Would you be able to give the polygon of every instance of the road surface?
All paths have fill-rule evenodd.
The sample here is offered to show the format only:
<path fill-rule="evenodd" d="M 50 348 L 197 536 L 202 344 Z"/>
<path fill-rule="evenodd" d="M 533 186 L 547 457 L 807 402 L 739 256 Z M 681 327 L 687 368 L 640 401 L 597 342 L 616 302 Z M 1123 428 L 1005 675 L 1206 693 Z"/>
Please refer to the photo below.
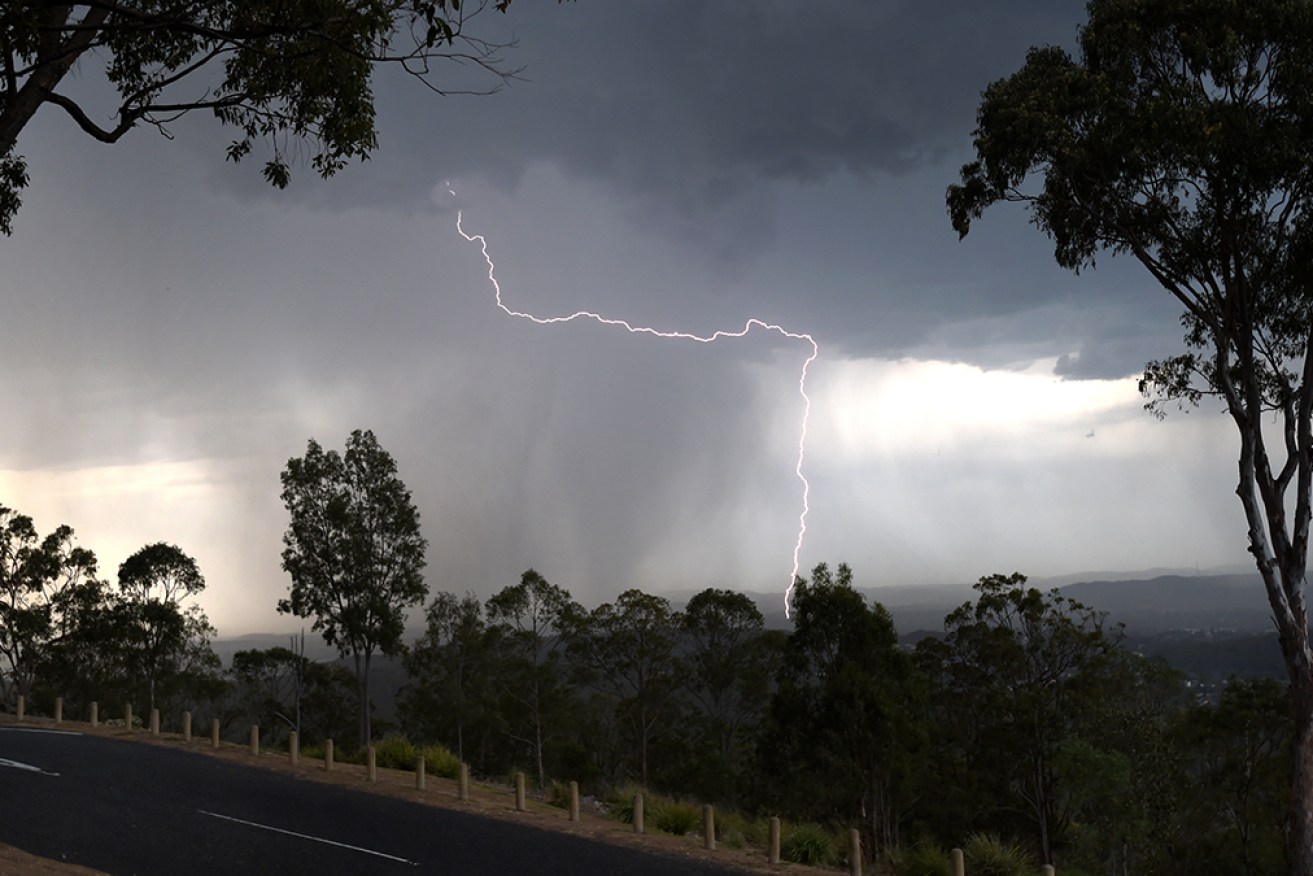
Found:
<path fill-rule="evenodd" d="M 182 750 L 72 732 L 21 728 L 0 725 L 0 841 L 40 856 L 80 864 L 112 874 L 147 876 L 259 874 L 450 874 L 456 876 L 523 874 L 605 874 L 718 876 L 738 872 L 707 863 L 676 860 L 578 837 L 306 780 Z"/>

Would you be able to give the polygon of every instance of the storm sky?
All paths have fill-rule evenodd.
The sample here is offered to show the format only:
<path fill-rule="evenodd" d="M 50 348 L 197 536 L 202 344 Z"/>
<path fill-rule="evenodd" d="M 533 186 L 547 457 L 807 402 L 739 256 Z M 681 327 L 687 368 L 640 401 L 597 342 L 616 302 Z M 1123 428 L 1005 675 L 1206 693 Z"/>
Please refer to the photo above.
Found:
<path fill-rule="evenodd" d="M 1050 246 L 1019 207 L 997 206 L 959 243 L 944 210 L 944 190 L 967 159 L 981 89 L 1019 68 L 1030 45 L 1073 45 L 1084 9 L 1076 0 L 829 0 L 825 3 L 517 0 L 506 15 L 487 13 L 470 26 L 493 41 L 518 41 L 504 58 L 522 77 L 493 96 L 438 96 L 393 71 L 377 77 L 379 152 L 326 183 L 301 166 L 284 193 L 261 183 L 258 154 L 235 166 L 222 159 L 231 134 L 200 114 L 174 124 L 172 142 L 145 128 L 109 147 L 90 140 L 53 106 L 41 111 L 19 140 L 32 174 L 12 237 L 0 240 L 4 317 L 0 317 L 1 503 L 34 517 L 42 533 L 68 522 L 110 576 L 135 548 L 170 541 L 197 558 L 210 585 L 200 601 L 223 635 L 298 626 L 273 610 L 289 584 L 278 563 L 287 517 L 279 498 L 279 472 L 312 438 L 339 450 L 353 428 L 371 429 L 393 455 L 423 517 L 430 589 L 491 595 L 531 566 L 590 606 L 634 587 L 661 592 L 717 586 L 782 593 L 789 580 L 803 493 L 794 472 L 803 409 L 797 379 L 809 346 L 766 332 L 707 345 L 637 336 L 589 322 L 540 327 L 497 311 L 481 254 L 454 227 L 487 237 L 507 306 L 546 317 L 585 309 L 665 330 L 707 334 L 759 318 L 817 339 L 805 473 L 812 487 L 802 566 L 848 561 L 860 586 L 969 582 L 994 571 L 1034 574 L 1244 564 L 1244 525 L 1235 496 L 1232 428 L 1213 406 L 1158 422 L 1143 411 L 1135 380 L 1146 361 L 1180 349 L 1178 310 L 1136 265 L 1108 259 L 1078 278 L 1055 267 Z M 73 88 L 106 118 L 113 111 L 94 63 L 83 61 Z M 454 89 L 490 86 L 468 70 L 438 70 Z"/>

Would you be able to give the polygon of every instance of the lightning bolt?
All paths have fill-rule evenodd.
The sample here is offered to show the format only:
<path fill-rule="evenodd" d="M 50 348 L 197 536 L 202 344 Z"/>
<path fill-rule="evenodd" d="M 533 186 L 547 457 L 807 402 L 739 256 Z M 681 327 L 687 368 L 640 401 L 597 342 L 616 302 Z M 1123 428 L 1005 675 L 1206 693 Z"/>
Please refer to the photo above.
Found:
<path fill-rule="evenodd" d="M 709 335 L 699 335 L 682 331 L 663 331 L 647 326 L 636 326 L 624 320 L 606 317 L 594 312 L 581 310 L 569 315 L 544 318 L 513 309 L 504 303 L 501 289 L 485 235 L 466 233 L 463 223 L 463 210 L 457 209 L 456 230 L 465 241 L 478 244 L 488 269 L 487 276 L 495 294 L 495 305 L 509 316 L 528 320 L 540 325 L 551 325 L 581 320 L 591 320 L 600 324 L 620 327 L 633 334 L 645 334 L 666 339 L 677 339 L 709 344 L 724 338 L 743 338 L 754 328 L 777 333 L 788 339 L 806 342 L 812 349 L 799 370 L 798 391 L 804 403 L 795 473 L 802 486 L 802 506 L 798 519 L 798 532 L 793 551 L 792 568 L 784 597 L 785 617 L 791 617 L 791 600 L 800 565 L 800 555 L 807 531 L 810 485 L 804 473 L 808 429 L 812 402 L 806 390 L 806 383 L 810 367 L 819 355 L 819 346 L 810 334 L 792 332 L 778 325 L 755 318 L 748 319 L 740 331 L 718 330 Z M 447 190 L 453 197 L 457 194 L 448 183 Z"/>

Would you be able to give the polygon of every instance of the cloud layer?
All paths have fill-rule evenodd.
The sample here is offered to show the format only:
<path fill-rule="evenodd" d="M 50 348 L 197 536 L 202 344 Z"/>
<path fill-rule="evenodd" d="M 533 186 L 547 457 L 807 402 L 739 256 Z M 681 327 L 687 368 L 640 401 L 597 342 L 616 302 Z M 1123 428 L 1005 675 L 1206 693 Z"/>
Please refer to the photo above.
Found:
<path fill-rule="evenodd" d="M 509 305 L 548 317 L 587 309 L 664 329 L 707 333 L 758 316 L 816 336 L 823 352 L 812 373 L 811 514 L 803 563 L 849 561 L 864 584 L 968 580 L 999 569 L 1055 574 L 1073 569 L 1228 563 L 1242 557 L 1242 530 L 1228 485 L 1229 435 L 1212 412 L 1160 425 L 1143 416 L 1129 376 L 1180 341 L 1173 306 L 1133 266 L 1111 262 L 1078 279 L 1060 271 L 1022 212 L 999 209 L 959 244 L 945 217 L 942 194 L 966 158 L 975 107 L 982 87 L 1018 67 L 1029 45 L 1072 42 L 1084 10 L 1080 2 L 782 4 L 645 2 L 513 5 L 508 16 L 483 19 L 491 39 L 517 38 L 526 79 L 491 97 L 439 98 L 392 74 L 378 79 L 381 148 L 375 159 L 324 184 L 303 168 L 287 193 L 263 189 L 255 166 L 221 163 L 222 131 L 201 117 L 177 123 L 173 143 L 142 130 L 112 149 L 84 140 L 64 118 L 45 112 L 23 135 L 33 179 L 5 256 L 0 398 L 9 428 L 0 449 L 0 501 L 34 515 L 44 529 L 69 521 L 110 570 L 140 544 L 171 539 L 198 557 L 212 582 L 205 604 L 225 632 L 277 626 L 272 607 L 287 585 L 277 563 L 285 517 L 277 499 L 279 470 L 311 438 L 339 447 L 353 428 L 374 428 L 413 491 L 430 541 L 430 587 L 491 594 L 532 565 L 588 602 L 612 597 L 627 587 L 781 589 L 787 584 L 802 495 L 794 472 L 802 410 L 796 379 L 806 348 L 771 335 L 711 346 L 659 342 L 592 325 L 537 327 L 496 311 L 480 253 L 455 233 L 456 211 L 489 240 Z M 77 86 L 95 96 L 95 70 L 88 64 Z"/>

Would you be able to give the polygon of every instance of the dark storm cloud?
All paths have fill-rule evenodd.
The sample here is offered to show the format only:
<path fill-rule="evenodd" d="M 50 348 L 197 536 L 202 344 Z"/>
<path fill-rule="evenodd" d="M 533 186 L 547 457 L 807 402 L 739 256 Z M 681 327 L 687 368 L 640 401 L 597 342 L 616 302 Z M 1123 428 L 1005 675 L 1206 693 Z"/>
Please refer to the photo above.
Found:
<path fill-rule="evenodd" d="M 437 98 L 393 69 L 377 79 L 381 148 L 374 159 L 323 185 L 302 168 L 291 192 L 270 193 L 252 167 L 220 164 L 212 139 L 198 139 L 211 180 L 236 194 L 336 210 L 365 205 L 413 216 L 453 206 L 435 193 L 446 179 L 479 183 L 515 196 L 535 167 L 549 166 L 602 194 L 608 209 L 639 232 L 666 240 L 705 272 L 706 283 L 660 294 L 687 305 L 715 294 L 739 301 L 739 313 L 759 310 L 815 330 L 852 355 L 901 356 L 936 350 L 935 334 L 955 324 L 1015 315 L 1096 294 L 1110 307 L 1138 307 L 1148 285 L 1073 278 L 1053 267 L 1049 244 L 1024 222 L 1024 210 L 999 207 L 959 245 L 946 219 L 942 195 L 968 153 L 978 96 L 988 83 L 1017 69 L 1032 44 L 1072 44 L 1085 13 L 1080 0 L 1020 0 L 982 5 L 959 2 L 831 2 L 818 7 L 775 2 L 645 2 L 513 5 L 509 14 L 481 17 L 473 29 L 495 41 L 519 41 L 504 53 L 506 66 L 524 66 L 523 77 L 495 95 Z M 1062 373 L 1075 378 L 1131 372 L 1143 364 L 1142 347 L 1124 343 L 1120 326 L 1103 336 L 1096 320 L 1067 329 L 1043 354 L 1069 357 Z M 790 294 L 770 281 L 789 274 L 788 261 L 824 262 L 834 240 L 840 275 L 798 277 Z M 437 75 L 470 87 L 493 84 L 441 66 Z M 828 203 L 809 208 L 805 195 L 822 190 Z M 828 238 L 807 246 L 813 224 Z M 1034 320 L 1008 320 L 1023 332 Z M 539 224 L 555 221 L 546 207 Z"/>
<path fill-rule="evenodd" d="M 148 131 L 137 132 L 116 161 L 139 169 L 102 180 L 88 174 L 85 191 L 103 190 L 109 204 L 155 201 L 150 223 L 166 241 L 174 225 L 209 221 L 180 212 L 175 192 L 139 188 L 159 163 L 189 164 L 221 190 L 282 208 L 312 206 L 331 214 L 364 206 L 411 218 L 451 209 L 451 201 L 433 194 L 447 178 L 520 195 L 533 168 L 549 166 L 597 194 L 594 200 L 638 232 L 662 240 L 704 275 L 701 282 L 656 289 L 648 278 L 607 277 L 615 308 L 625 312 L 656 294 L 678 313 L 716 297 L 730 318 L 757 311 L 819 333 L 832 350 L 860 356 L 940 355 L 987 365 L 1014 363 L 1008 345 L 1063 359 L 1064 376 L 1087 377 L 1134 372 L 1146 350 L 1177 342 L 1174 325 L 1127 340 L 1126 319 L 1048 321 L 1027 315 L 1056 304 L 1079 311 L 1092 296 L 1108 311 L 1139 308 L 1151 289 L 1140 276 L 1105 282 L 1105 270 L 1077 279 L 1053 267 L 1049 244 L 1025 223 L 1022 209 L 999 207 L 959 245 L 944 216 L 943 191 L 965 159 L 978 96 L 987 83 L 1016 69 L 1031 44 L 1071 43 L 1084 13 L 1081 2 L 833 2 L 817 7 L 771 2 L 637 2 L 624 3 L 525 4 L 478 19 L 473 30 L 493 40 L 519 40 L 505 55 L 506 66 L 524 65 L 524 78 L 492 96 L 438 98 L 394 70 L 378 76 L 381 148 L 374 159 L 324 183 L 301 167 L 290 192 L 270 191 L 258 178 L 258 155 L 237 167 L 222 162 L 214 122 L 200 117 L 175 126 L 179 143 L 165 144 Z M 571 205 L 523 204 L 542 237 Z M 438 75 L 473 88 L 492 83 L 439 67 Z M 528 248 L 528 232 L 504 240 L 506 252 Z M 549 255 L 555 261 L 580 242 L 562 237 Z M 141 236 L 135 224 L 119 232 Z"/>
<path fill-rule="evenodd" d="M 511 185 L 535 162 L 550 162 L 579 177 L 604 181 L 630 196 L 661 202 L 680 216 L 733 215 L 727 205 L 764 181 L 818 182 L 843 171 L 861 176 L 906 172 L 966 145 L 977 99 L 985 84 L 1019 65 L 1028 45 L 1073 40 L 1083 5 L 1071 0 L 976 4 L 956 2 L 832 2 L 819 6 L 766 2 L 648 2 L 513 6 L 509 15 L 482 19 L 473 27 L 493 40 L 519 40 L 505 55 L 505 66 L 523 65 L 525 77 L 494 96 L 437 99 L 393 70 L 378 79 L 382 149 L 377 160 L 344 185 L 304 188 L 302 196 L 325 203 L 423 204 L 427 187 L 415 185 L 417 174 L 479 175 Z M 258 184 L 248 168 L 241 176 L 252 189 Z"/>

